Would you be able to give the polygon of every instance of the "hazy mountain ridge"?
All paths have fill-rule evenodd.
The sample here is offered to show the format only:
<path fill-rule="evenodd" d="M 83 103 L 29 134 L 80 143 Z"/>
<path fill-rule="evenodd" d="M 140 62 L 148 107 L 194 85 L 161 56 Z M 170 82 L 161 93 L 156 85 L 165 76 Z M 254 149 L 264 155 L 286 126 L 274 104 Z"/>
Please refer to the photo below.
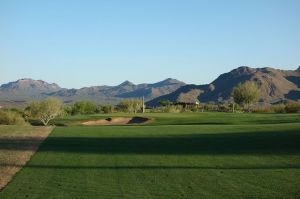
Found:
<path fill-rule="evenodd" d="M 10 82 L 6 84 L 2 84 L 0 87 L 0 100 L 9 101 L 23 101 L 39 99 L 46 93 L 50 92 L 54 92 L 58 91 L 62 89 L 57 84 L 53 83 L 48 83 L 44 81 L 40 80 L 34 80 L 29 78 L 25 78 L 12 82 Z"/>
<path fill-rule="evenodd" d="M 234 87 L 243 82 L 248 81 L 252 81 L 256 82 L 259 87 L 261 91 L 261 100 L 266 102 L 270 102 L 281 99 L 300 100 L 300 67 L 295 70 L 281 70 L 268 67 L 266 68 L 254 68 L 243 66 L 226 73 L 222 74 L 215 80 L 211 84 L 205 85 L 186 85 L 171 93 L 157 98 L 148 102 L 147 105 L 154 106 L 158 104 L 160 100 L 181 101 L 180 96 L 185 93 L 185 101 L 191 102 L 192 101 L 208 102 L 213 101 L 226 101 L 230 99 L 230 95 Z M 195 97 L 195 90 L 198 90 L 199 95 Z M 194 94 L 190 94 L 190 99 L 188 96 L 189 92 Z M 194 90 L 194 92 L 190 91 Z"/>
<path fill-rule="evenodd" d="M 58 84 L 52 83 L 51 84 L 41 80 L 35 80 L 28 78 L 23 78 L 25 79 L 21 79 L 14 82 L 10 82 L 6 84 L 2 84 L 0 88 L 2 90 L 16 90 L 21 89 L 26 90 L 45 91 L 54 91 L 62 89 L 57 85 Z"/>
<path fill-rule="evenodd" d="M 148 84 L 134 84 L 130 81 L 126 81 L 116 86 L 97 86 L 85 87 L 78 89 L 70 89 L 62 88 L 54 83 L 51 84 L 41 80 L 23 79 L 5 84 L 0 86 L 0 101 L 26 102 L 41 99 L 52 96 L 57 97 L 68 103 L 80 100 L 91 100 L 103 104 L 107 103 L 114 104 L 125 98 L 140 98 L 144 96 L 148 106 L 155 106 L 161 100 L 192 102 L 201 101 L 199 102 L 224 101 L 229 100 L 233 88 L 240 83 L 247 81 L 255 81 L 261 90 L 261 101 L 270 102 L 280 99 L 300 100 L 300 67 L 295 70 L 283 70 L 271 68 L 254 68 L 243 66 L 226 73 L 222 74 L 210 84 L 200 85 L 187 85 L 183 82 L 170 78 L 156 83 Z"/>
<path fill-rule="evenodd" d="M 170 78 L 156 83 L 150 84 L 139 84 L 135 85 L 132 82 L 126 81 L 116 86 L 97 86 L 85 87 L 78 89 L 68 89 L 59 87 L 57 84 L 52 84 L 45 82 L 41 80 L 25 79 L 21 79 L 14 82 L 10 82 L 6 84 L 0 85 L 0 101 L 8 101 L 23 102 L 42 99 L 48 97 L 57 97 L 61 99 L 66 102 L 72 102 L 80 100 L 90 100 L 95 101 L 99 103 L 107 103 L 116 104 L 121 100 L 125 98 L 132 98 L 145 97 L 145 100 L 150 100 L 162 95 L 168 94 L 174 91 L 183 85 L 186 85 L 183 82 Z"/>

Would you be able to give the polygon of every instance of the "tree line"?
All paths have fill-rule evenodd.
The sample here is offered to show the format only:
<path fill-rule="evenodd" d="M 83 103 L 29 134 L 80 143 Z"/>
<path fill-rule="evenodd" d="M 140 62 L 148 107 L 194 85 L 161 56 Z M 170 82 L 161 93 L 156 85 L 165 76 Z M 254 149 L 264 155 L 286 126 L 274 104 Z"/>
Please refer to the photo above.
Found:
<path fill-rule="evenodd" d="M 81 114 L 81 115 L 102 113 L 106 114 L 114 112 L 120 112 L 137 113 L 143 111 L 143 100 L 139 99 L 128 99 L 121 101 L 117 106 L 109 105 L 100 105 L 92 101 L 78 101 L 71 105 L 67 105 L 57 98 L 51 97 L 46 99 L 38 101 L 31 102 L 24 110 L 15 109 L 0 111 L 0 124 L 23 124 L 32 120 L 37 120 L 44 125 L 48 125 L 50 121 L 57 117 L 61 116 L 76 115 Z"/>

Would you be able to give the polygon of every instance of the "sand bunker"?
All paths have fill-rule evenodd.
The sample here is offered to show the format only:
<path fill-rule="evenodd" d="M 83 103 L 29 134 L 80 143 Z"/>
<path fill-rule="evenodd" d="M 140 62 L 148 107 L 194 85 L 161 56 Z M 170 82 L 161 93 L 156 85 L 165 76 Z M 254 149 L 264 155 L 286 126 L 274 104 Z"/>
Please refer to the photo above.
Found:
<path fill-rule="evenodd" d="M 109 118 L 98 120 L 87 121 L 82 123 L 84 125 L 118 125 L 135 124 L 143 124 L 149 122 L 150 120 L 149 118 L 139 117 L 125 118 L 127 117 L 117 117 L 115 118 Z"/>

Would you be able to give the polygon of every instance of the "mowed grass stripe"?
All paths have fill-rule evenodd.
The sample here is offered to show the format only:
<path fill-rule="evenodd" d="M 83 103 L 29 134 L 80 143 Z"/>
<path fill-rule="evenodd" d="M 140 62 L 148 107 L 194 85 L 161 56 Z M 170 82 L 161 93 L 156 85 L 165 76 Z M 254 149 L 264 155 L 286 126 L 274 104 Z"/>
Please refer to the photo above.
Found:
<path fill-rule="evenodd" d="M 18 175 L 0 194 L 1 198 L 54 198 L 296 198 L 300 196 L 299 190 L 300 164 L 300 124 L 294 123 L 272 125 L 255 124 L 245 125 L 167 125 L 145 126 L 111 126 L 89 127 L 77 126 L 56 128 L 33 157 L 29 163 Z"/>

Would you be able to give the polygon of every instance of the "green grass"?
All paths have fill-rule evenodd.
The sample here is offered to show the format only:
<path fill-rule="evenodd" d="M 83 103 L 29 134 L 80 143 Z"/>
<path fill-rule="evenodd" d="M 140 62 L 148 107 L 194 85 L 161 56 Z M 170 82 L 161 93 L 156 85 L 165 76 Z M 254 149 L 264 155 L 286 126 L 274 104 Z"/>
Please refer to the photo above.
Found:
<path fill-rule="evenodd" d="M 66 127 L 57 127 L 51 134 L 26 166 L 16 175 L 14 179 L 0 194 L 0 198 L 167 198 L 300 198 L 300 127 L 299 114 L 284 115 L 262 114 L 189 113 L 191 114 L 147 114 L 146 116 L 155 118 L 155 122 L 149 125 L 113 126 L 75 126 L 79 120 L 86 119 L 83 115 L 62 119 L 55 121 L 71 125 Z M 102 115 L 88 116 L 88 118 L 102 118 L 108 116 Z M 120 116 L 120 114 L 115 114 L 111 116 Z"/>
<path fill-rule="evenodd" d="M 154 113 L 138 114 L 134 115 L 136 116 L 155 118 L 155 123 L 149 125 L 191 125 L 200 124 L 221 125 L 244 124 L 267 124 L 290 123 L 300 123 L 300 114 L 254 114 L 222 113 L 205 112 L 203 113 Z M 80 125 L 81 122 L 93 119 L 102 119 L 106 118 L 111 117 L 125 116 L 132 117 L 132 114 L 116 113 L 112 114 L 106 114 L 84 115 L 78 115 L 61 118 L 57 119 L 54 123 L 58 125 L 65 125 L 69 126 L 76 125 Z"/>

